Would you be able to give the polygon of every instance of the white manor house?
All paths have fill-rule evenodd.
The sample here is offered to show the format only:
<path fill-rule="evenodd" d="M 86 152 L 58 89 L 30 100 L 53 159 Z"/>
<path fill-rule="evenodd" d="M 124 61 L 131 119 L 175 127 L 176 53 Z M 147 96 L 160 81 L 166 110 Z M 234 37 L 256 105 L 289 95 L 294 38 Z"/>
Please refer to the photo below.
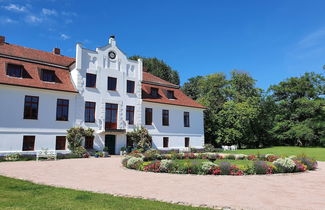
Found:
<path fill-rule="evenodd" d="M 93 128 L 95 132 L 93 138 L 86 138 L 83 143 L 86 149 L 102 150 L 106 145 L 109 149 L 111 154 L 118 154 L 122 147 L 131 146 L 133 142 L 127 141 L 126 132 L 131 131 L 138 126 L 143 126 L 147 128 L 152 137 L 152 147 L 159 149 L 183 149 L 187 147 L 202 148 L 204 144 L 203 112 L 205 107 L 192 100 L 181 91 L 179 86 L 161 79 L 143 70 L 142 60 L 129 60 L 125 54 L 117 47 L 114 36 L 110 36 L 108 45 L 91 50 L 83 48 L 79 42 L 76 46 L 76 58 L 71 58 L 60 54 L 60 49 L 54 47 L 53 52 L 47 52 L 7 43 L 4 36 L 0 36 L 0 154 L 4 154 L 16 152 L 31 154 L 43 149 L 55 150 L 59 153 L 69 152 L 66 139 L 67 129 L 78 126 Z"/>

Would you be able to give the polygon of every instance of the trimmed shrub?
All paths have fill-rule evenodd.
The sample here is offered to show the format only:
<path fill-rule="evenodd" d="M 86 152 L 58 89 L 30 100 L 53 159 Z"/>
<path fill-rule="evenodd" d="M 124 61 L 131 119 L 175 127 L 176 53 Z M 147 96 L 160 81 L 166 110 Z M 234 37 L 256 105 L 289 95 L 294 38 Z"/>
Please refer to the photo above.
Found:
<path fill-rule="evenodd" d="M 218 165 L 212 162 L 203 162 L 201 167 L 201 171 L 205 174 L 207 174 L 211 173 L 211 169 L 218 166 Z"/>
<path fill-rule="evenodd" d="M 282 173 L 289 173 L 294 171 L 296 165 L 294 161 L 292 159 L 288 158 L 281 158 L 277 159 L 277 160 L 273 162 L 273 164 L 276 168 L 276 171 Z"/>
<path fill-rule="evenodd" d="M 271 154 L 266 154 L 265 157 L 266 161 L 270 162 L 274 162 L 275 160 L 279 159 L 279 157 L 275 155 Z"/>
<path fill-rule="evenodd" d="M 236 160 L 244 160 L 246 157 L 247 156 L 243 154 L 239 154 L 237 155 L 236 156 Z"/>
<path fill-rule="evenodd" d="M 220 174 L 223 175 L 230 175 L 231 171 L 231 163 L 227 162 L 222 162 L 219 164 L 220 170 Z"/>
<path fill-rule="evenodd" d="M 162 172 L 167 172 L 171 171 L 171 170 L 173 167 L 173 161 L 171 160 L 161 160 L 159 170 Z"/>
<path fill-rule="evenodd" d="M 126 167 L 127 165 L 128 160 L 132 158 L 133 157 L 128 155 L 126 156 L 122 159 L 122 165 Z"/>
<path fill-rule="evenodd" d="M 225 154 L 224 159 L 235 160 L 236 158 L 236 156 L 232 154 L 228 154 L 230 155 L 226 155 Z"/>
<path fill-rule="evenodd" d="M 127 168 L 135 169 L 138 169 L 141 165 L 143 163 L 143 159 L 141 158 L 134 157 L 130 158 L 127 162 L 127 166 L 126 164 Z"/>
<path fill-rule="evenodd" d="M 256 160 L 257 159 L 256 155 L 255 155 L 251 154 L 253 155 L 248 155 L 247 158 L 249 160 Z"/>
<path fill-rule="evenodd" d="M 273 167 L 269 165 L 264 161 L 255 161 L 253 165 L 255 173 L 258 174 L 272 174 L 273 172 Z"/>
<path fill-rule="evenodd" d="M 143 167 L 143 170 L 149 172 L 160 172 L 160 163 L 161 165 L 160 161 L 154 161 L 154 162 L 148 165 Z"/>
<path fill-rule="evenodd" d="M 87 151 L 83 146 L 81 146 L 74 148 L 74 149 L 73 153 L 77 156 L 79 157 L 83 157 L 84 154 L 88 152 Z"/>
<path fill-rule="evenodd" d="M 147 150 L 143 155 L 144 155 L 144 161 L 159 160 L 161 159 L 161 155 L 158 150 L 153 149 L 149 149 L 151 150 Z"/>
<path fill-rule="evenodd" d="M 296 160 L 299 160 L 302 164 L 306 165 L 308 170 L 315 170 L 317 167 L 318 166 L 317 161 L 304 155 L 299 155 L 301 156 L 298 156 Z"/>
<path fill-rule="evenodd" d="M 204 151 L 207 152 L 215 152 L 216 150 L 216 148 L 211 144 L 205 144 L 204 147 Z"/>
<path fill-rule="evenodd" d="M 295 167 L 295 172 L 303 172 L 307 170 L 307 166 L 300 161 L 298 160 L 294 160 L 296 166 Z"/>
<path fill-rule="evenodd" d="M 201 166 L 200 162 L 194 161 L 187 161 L 182 164 L 179 164 L 178 167 L 177 171 L 178 173 L 191 174 L 199 174 L 201 170 Z"/>

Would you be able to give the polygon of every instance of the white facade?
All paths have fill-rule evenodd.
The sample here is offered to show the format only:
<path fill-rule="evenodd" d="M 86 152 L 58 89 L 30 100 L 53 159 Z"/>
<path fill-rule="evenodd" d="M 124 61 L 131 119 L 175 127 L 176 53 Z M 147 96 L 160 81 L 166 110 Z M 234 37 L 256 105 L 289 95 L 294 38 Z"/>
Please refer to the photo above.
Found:
<path fill-rule="evenodd" d="M 153 139 L 153 147 L 159 149 L 179 149 L 185 147 L 185 138 L 189 138 L 189 147 L 203 148 L 204 142 L 203 109 L 191 107 L 156 103 L 143 101 L 141 96 L 142 92 L 142 81 L 143 73 L 141 60 L 135 61 L 129 60 L 125 54 L 117 48 L 114 38 L 110 38 L 108 45 L 96 49 L 95 51 L 83 48 L 81 44 L 76 44 L 76 63 L 70 68 L 71 79 L 77 91 L 76 93 L 15 86 L 0 84 L 0 95 L 1 99 L 0 108 L 0 153 L 22 152 L 23 136 L 30 135 L 35 136 L 35 142 L 34 151 L 25 152 L 30 153 L 43 149 L 55 150 L 56 136 L 65 136 L 67 129 L 76 126 L 89 127 L 95 129 L 95 135 L 93 147 L 96 150 L 103 150 L 107 143 L 107 135 L 115 136 L 115 142 L 113 150 L 115 154 L 119 153 L 121 147 L 126 146 L 126 132 L 133 130 L 137 126 L 146 126 Z M 26 95 L 39 96 L 38 120 L 23 119 L 24 105 L 24 99 Z M 57 99 L 69 99 L 69 121 L 56 121 L 56 111 Z M 117 115 L 117 125 L 115 129 L 109 129 L 105 127 L 106 117 L 106 104 L 116 104 L 118 108 Z M 85 102 L 95 102 L 95 122 L 85 122 Z M 134 124 L 130 125 L 126 118 L 126 106 L 134 106 Z M 153 109 L 153 125 L 145 125 L 145 107 Z M 96 74 L 96 87 L 86 87 L 86 73 Z M 162 109 L 169 110 L 169 126 L 162 126 Z M 116 90 L 108 90 L 107 80 L 109 76 L 117 79 Z M 189 112 L 190 120 L 190 127 L 185 127 L 183 121 L 183 112 Z M 134 93 L 127 93 L 127 80 L 134 81 L 135 85 Z M 168 137 L 168 147 L 163 146 L 163 137 Z M 115 58 L 109 58 L 109 52 L 114 52 Z M 58 152 L 69 152 L 67 150 Z"/>

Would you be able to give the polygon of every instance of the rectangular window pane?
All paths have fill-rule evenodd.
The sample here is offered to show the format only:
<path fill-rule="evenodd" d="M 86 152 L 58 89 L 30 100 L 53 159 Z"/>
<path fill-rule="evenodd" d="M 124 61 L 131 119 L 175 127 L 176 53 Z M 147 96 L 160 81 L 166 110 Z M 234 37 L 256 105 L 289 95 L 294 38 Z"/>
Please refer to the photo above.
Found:
<path fill-rule="evenodd" d="M 127 80 L 127 93 L 134 93 L 135 86 L 135 82 L 133 81 Z"/>
<path fill-rule="evenodd" d="M 68 116 L 69 104 L 69 100 L 61 99 L 57 99 L 57 111 L 56 120 L 61 121 L 68 121 Z"/>
<path fill-rule="evenodd" d="M 22 65 L 8 64 L 7 67 L 7 75 L 9 76 L 16 77 L 20 77 L 21 79 L 23 71 L 23 67 Z"/>
<path fill-rule="evenodd" d="M 94 136 L 93 138 L 93 136 L 91 137 L 86 137 L 85 140 L 85 149 L 93 149 Z"/>
<path fill-rule="evenodd" d="M 174 95 L 174 91 L 168 90 L 167 91 L 167 95 L 168 99 L 175 99 Z"/>
<path fill-rule="evenodd" d="M 66 148 L 66 137 L 64 136 L 56 136 L 56 150 L 65 150 Z"/>
<path fill-rule="evenodd" d="M 95 109 L 96 103 L 94 102 L 86 102 L 85 105 L 85 122 L 87 122 L 94 123 L 95 121 Z"/>
<path fill-rule="evenodd" d="M 41 72 L 42 70 L 42 80 L 45 81 L 51 82 L 55 82 L 55 71 L 51 70 L 42 69 Z"/>
<path fill-rule="evenodd" d="M 168 148 L 169 140 L 169 138 L 167 137 L 163 137 L 163 146 L 164 148 Z"/>
<path fill-rule="evenodd" d="M 96 86 L 96 74 L 92 74 L 88 73 L 86 75 L 86 87 L 90 87 L 95 88 Z"/>
<path fill-rule="evenodd" d="M 126 109 L 126 119 L 129 123 L 131 125 L 135 124 L 134 123 L 134 106 L 127 106 Z"/>
<path fill-rule="evenodd" d="M 158 88 L 151 88 L 151 96 L 154 98 L 158 98 L 159 94 L 158 93 Z"/>
<path fill-rule="evenodd" d="M 108 77 L 108 90 L 112 90 L 115 91 L 116 90 L 117 80 L 117 79 L 112 77 Z"/>
<path fill-rule="evenodd" d="M 168 126 L 169 124 L 169 110 L 162 110 L 162 123 L 164 126 Z"/>
<path fill-rule="evenodd" d="M 190 143 L 190 138 L 189 137 L 185 137 L 185 147 L 189 147 Z"/>
<path fill-rule="evenodd" d="M 25 96 L 24 113 L 24 119 L 37 119 L 38 117 L 38 102 L 39 98 L 36 96 Z"/>
<path fill-rule="evenodd" d="M 118 109 L 118 105 L 116 104 L 107 103 L 106 105 L 105 122 L 105 129 L 117 129 L 117 117 Z"/>
<path fill-rule="evenodd" d="M 152 108 L 145 108 L 145 124 L 148 125 L 152 125 Z"/>
<path fill-rule="evenodd" d="M 23 139 L 23 146 L 22 150 L 25 151 L 34 151 L 35 140 L 35 136 L 24 136 Z"/>
<path fill-rule="evenodd" d="M 190 127 L 190 119 L 189 112 L 184 112 L 184 127 Z"/>

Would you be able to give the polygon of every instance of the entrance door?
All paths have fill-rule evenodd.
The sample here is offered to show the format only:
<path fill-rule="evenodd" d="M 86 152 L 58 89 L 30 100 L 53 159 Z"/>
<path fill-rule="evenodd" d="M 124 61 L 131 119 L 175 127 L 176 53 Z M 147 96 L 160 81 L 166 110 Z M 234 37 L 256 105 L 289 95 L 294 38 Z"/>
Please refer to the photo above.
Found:
<path fill-rule="evenodd" d="M 117 118 L 118 106 L 117 104 L 113 104 L 107 103 L 106 105 L 105 122 L 105 129 L 108 130 L 113 129 L 117 129 Z"/>
<path fill-rule="evenodd" d="M 105 147 L 108 147 L 109 151 L 108 150 L 109 154 L 115 154 L 115 148 L 116 136 L 114 135 L 106 135 L 105 138 Z"/>

